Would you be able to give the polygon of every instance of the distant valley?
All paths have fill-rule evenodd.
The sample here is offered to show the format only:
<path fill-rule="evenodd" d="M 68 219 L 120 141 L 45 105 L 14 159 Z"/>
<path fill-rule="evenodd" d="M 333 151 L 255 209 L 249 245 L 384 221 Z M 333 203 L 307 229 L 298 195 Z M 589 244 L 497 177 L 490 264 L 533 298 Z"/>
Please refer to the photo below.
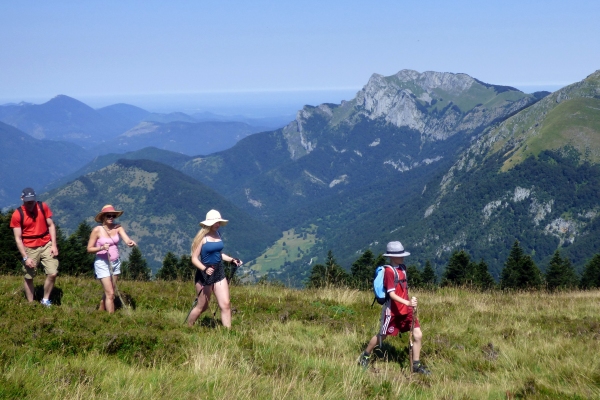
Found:
<path fill-rule="evenodd" d="M 288 283 L 301 284 L 314 262 L 321 262 L 329 249 L 345 269 L 367 249 L 380 254 L 388 240 L 400 240 L 412 252 L 409 262 L 421 266 L 429 259 L 440 274 L 451 252 L 465 248 L 477 261 L 483 258 L 496 278 L 514 239 L 518 241 L 542 268 L 557 248 L 580 268 L 591 255 L 599 251 L 600 173 L 600 72 L 555 92 L 527 94 L 513 88 L 485 83 L 464 74 L 404 70 L 387 78 L 375 73 L 354 99 L 340 103 L 303 107 L 293 120 L 280 129 L 257 131 L 241 122 L 222 122 L 232 128 L 224 134 L 215 120 L 205 138 L 228 140 L 231 145 L 213 151 L 207 139 L 191 138 L 205 122 L 172 121 L 168 115 L 157 118 L 129 106 L 121 105 L 98 111 L 102 115 L 112 114 L 113 125 L 130 128 L 113 136 L 104 154 L 63 172 L 49 187 L 48 200 L 57 211 L 57 220 L 68 232 L 82 219 L 91 219 L 90 204 L 112 202 L 143 218 L 122 220 L 148 245 L 147 252 L 155 264 L 166 251 L 186 252 L 195 229 L 187 220 L 199 221 L 208 209 L 222 207 L 235 217 L 226 229 L 232 244 L 253 260 L 251 269 Z M 205 152 L 186 151 L 196 144 L 204 146 Z M 207 194 L 203 201 L 191 195 L 196 191 Z M 297 244 L 295 249 L 285 249 L 284 240 Z M 273 267 L 275 254 L 282 261 L 279 268 Z"/>

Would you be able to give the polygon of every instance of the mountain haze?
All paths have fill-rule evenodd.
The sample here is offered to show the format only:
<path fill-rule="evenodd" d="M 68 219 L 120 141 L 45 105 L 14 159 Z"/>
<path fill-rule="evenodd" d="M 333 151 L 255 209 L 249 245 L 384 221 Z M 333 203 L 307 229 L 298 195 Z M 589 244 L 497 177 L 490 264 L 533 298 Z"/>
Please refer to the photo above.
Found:
<path fill-rule="evenodd" d="M 20 198 L 21 190 L 29 186 L 39 191 L 48 183 L 64 176 L 80 167 L 88 161 L 90 156 L 84 149 L 72 143 L 60 141 L 39 140 L 7 124 L 0 122 L 0 208 L 11 205 L 17 205 L 21 203 Z"/>
<path fill-rule="evenodd" d="M 58 95 L 47 102 L 39 105 L 33 104 L 25 104 L 21 106 L 11 106 L 1 114 L 2 122 L 13 126 L 32 136 L 37 139 L 44 139 L 70 141 L 86 148 L 102 140 L 116 136 L 120 133 L 118 125 L 82 102 L 64 95 Z"/>
<path fill-rule="evenodd" d="M 137 150 L 149 146 L 190 155 L 209 154 L 232 147 L 237 141 L 256 132 L 256 128 L 240 122 L 174 122 L 164 123 L 147 121 L 141 123 L 119 136 L 112 142 L 104 146 L 110 146 L 110 150 L 124 152 Z"/>

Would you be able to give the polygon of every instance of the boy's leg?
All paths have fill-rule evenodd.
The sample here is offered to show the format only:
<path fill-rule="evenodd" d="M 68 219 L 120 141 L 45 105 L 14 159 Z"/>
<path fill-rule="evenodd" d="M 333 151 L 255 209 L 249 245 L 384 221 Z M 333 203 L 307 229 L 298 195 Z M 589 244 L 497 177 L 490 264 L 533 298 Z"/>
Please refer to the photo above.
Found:
<path fill-rule="evenodd" d="M 376 334 L 378 335 L 373 336 L 371 340 L 369 342 L 366 349 L 365 348 L 365 353 L 369 354 L 370 355 L 374 349 L 378 344 L 379 343 L 386 339 L 387 335 Z"/>
<path fill-rule="evenodd" d="M 413 361 L 417 363 L 420 359 L 420 353 L 422 345 L 422 336 L 423 336 L 422 332 L 420 328 L 414 328 L 413 331 Z"/>
<path fill-rule="evenodd" d="M 386 337 L 386 335 L 376 334 L 378 335 L 373 336 L 369 342 L 365 350 L 359 357 L 358 364 L 366 369 L 369 365 L 371 353 L 377 345 L 377 344 L 382 342 Z"/>

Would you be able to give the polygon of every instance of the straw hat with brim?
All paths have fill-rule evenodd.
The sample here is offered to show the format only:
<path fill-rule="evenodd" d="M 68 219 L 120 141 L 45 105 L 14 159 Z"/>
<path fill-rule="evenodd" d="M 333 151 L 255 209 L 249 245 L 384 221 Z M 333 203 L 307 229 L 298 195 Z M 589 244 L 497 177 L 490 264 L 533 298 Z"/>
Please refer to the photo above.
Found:
<path fill-rule="evenodd" d="M 95 221 L 101 223 L 103 222 L 102 216 L 106 213 L 112 213 L 116 214 L 116 217 L 120 217 L 123 213 L 123 211 L 119 210 L 115 210 L 113 206 L 111 205 L 106 205 L 104 206 L 103 206 L 101 211 L 94 217 Z"/>
<path fill-rule="evenodd" d="M 409 252 L 405 251 L 403 246 L 400 241 L 395 241 L 393 242 L 389 242 L 387 245 L 387 250 L 386 254 L 383 254 L 383 256 L 390 257 L 403 257 L 408 256 L 411 254 Z"/>
<path fill-rule="evenodd" d="M 216 210 L 211 210 L 206 214 L 206 218 L 204 221 L 200 222 L 200 226 L 201 225 L 209 227 L 213 225 L 218 222 L 220 222 L 222 227 L 223 226 L 227 225 L 228 221 L 229 220 L 222 219 L 221 214 Z"/>

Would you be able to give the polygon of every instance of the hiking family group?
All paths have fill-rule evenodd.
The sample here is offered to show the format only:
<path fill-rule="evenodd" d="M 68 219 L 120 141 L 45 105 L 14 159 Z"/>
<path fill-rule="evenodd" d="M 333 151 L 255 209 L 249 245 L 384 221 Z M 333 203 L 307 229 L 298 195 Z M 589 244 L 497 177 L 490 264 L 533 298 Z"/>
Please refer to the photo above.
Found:
<path fill-rule="evenodd" d="M 409 298 L 406 267 L 403 258 L 410 255 L 399 241 L 387 243 L 387 252 L 383 255 L 389 258 L 390 264 L 378 268 L 374 282 L 377 301 L 382 305 L 379 332 L 371 338 L 358 361 L 359 365 L 365 368 L 369 366 L 373 349 L 389 336 L 395 336 L 404 332 L 410 332 L 410 359 L 412 372 L 426 374 L 431 372 L 419 361 L 423 335 L 416 312 L 418 302 L 416 297 Z M 52 219 L 52 212 L 46 203 L 38 201 L 34 190 L 29 187 L 22 190 L 21 199 L 23 203 L 12 215 L 9 226 L 13 229 L 16 245 L 22 257 L 25 296 L 29 302 L 34 302 L 34 290 L 33 281 L 39 265 L 43 265 L 46 276 L 41 304 L 51 307 L 50 296 L 58 274 L 58 249 L 56 245 L 56 228 Z M 192 327 L 201 314 L 208 309 L 210 299 L 213 291 L 221 312 L 221 322 L 227 328 L 231 328 L 231 310 L 229 284 L 226 278 L 223 262 L 231 262 L 238 268 L 243 261 L 223 253 L 224 245 L 219 229 L 228 223 L 217 210 L 210 210 L 193 240 L 191 247 L 191 262 L 196 268 L 195 278 L 196 300 L 186 319 L 188 325 Z M 94 267 L 96 278 L 101 282 L 104 292 L 98 308 L 114 314 L 117 289 L 117 277 L 122 272 L 118 244 L 121 238 L 130 248 L 138 244 L 127 235 L 124 228 L 114 221 L 124 213 L 110 205 L 105 205 L 93 219 L 100 224 L 92 229 L 86 251 L 95 254 Z"/>

